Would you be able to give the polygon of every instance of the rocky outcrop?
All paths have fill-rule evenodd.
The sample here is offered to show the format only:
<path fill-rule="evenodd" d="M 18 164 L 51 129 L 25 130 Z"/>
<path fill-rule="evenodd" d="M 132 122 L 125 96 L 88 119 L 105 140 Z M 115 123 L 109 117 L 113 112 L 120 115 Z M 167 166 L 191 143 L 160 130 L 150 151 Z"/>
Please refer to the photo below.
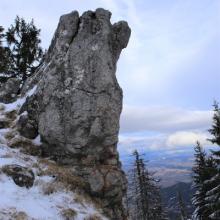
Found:
<path fill-rule="evenodd" d="M 51 157 L 59 163 L 74 167 L 74 172 L 79 176 L 83 177 L 88 186 L 86 189 L 89 193 L 101 200 L 105 211 L 112 219 L 121 220 L 126 218 L 123 212 L 122 199 L 126 186 L 126 181 L 118 157 L 117 147 L 119 126 L 119 119 L 122 108 L 122 91 L 116 79 L 116 64 L 122 49 L 126 47 L 130 36 L 130 29 L 125 21 L 121 21 L 112 25 L 110 21 L 111 13 L 103 9 L 98 9 L 94 12 L 88 11 L 79 16 L 77 11 L 62 16 L 47 54 L 44 63 L 37 73 L 27 81 L 22 92 L 23 95 L 31 88 L 35 90 L 22 107 L 20 111 L 22 115 L 18 121 L 18 125 L 20 133 L 29 138 L 35 138 L 39 133 L 42 143 L 42 150 L 43 154 Z"/>

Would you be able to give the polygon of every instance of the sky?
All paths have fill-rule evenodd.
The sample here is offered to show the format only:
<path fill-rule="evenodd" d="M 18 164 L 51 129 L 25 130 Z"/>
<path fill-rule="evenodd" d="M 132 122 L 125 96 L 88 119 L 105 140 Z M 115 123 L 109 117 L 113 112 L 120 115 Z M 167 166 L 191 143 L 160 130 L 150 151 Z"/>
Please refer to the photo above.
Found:
<path fill-rule="evenodd" d="M 0 13 L 0 25 L 6 28 L 12 23 L 16 15 L 22 16 L 29 21 L 33 18 L 37 27 L 41 29 L 42 47 L 48 48 L 59 19 L 61 15 L 77 9 L 80 13 L 102 7 L 112 12 L 112 23 L 122 20 L 126 20 L 131 28 L 132 32 L 128 47 L 123 50 L 117 66 L 117 78 L 123 90 L 124 97 L 120 131 L 120 150 L 128 153 L 137 148 L 144 150 L 177 149 L 181 147 L 192 147 L 198 139 L 204 146 L 209 145 L 207 139 L 209 135 L 207 131 L 211 125 L 213 99 L 220 100 L 220 25 L 220 0 L 107 0 L 95 0 L 91 1 L 81 0 L 19 0 L 15 1 L 1 0 Z"/>

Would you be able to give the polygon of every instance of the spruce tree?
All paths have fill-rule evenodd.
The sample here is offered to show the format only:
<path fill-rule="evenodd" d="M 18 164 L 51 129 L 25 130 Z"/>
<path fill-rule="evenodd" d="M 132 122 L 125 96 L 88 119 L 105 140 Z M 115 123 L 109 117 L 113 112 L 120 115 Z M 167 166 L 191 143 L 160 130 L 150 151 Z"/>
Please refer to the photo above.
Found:
<path fill-rule="evenodd" d="M 184 202 L 180 191 L 179 191 L 177 195 L 179 205 L 178 203 L 179 207 L 180 213 L 180 220 L 186 220 L 188 219 L 188 215 L 186 207 Z"/>
<path fill-rule="evenodd" d="M 205 193 L 206 193 L 203 188 L 203 184 L 206 179 L 204 175 L 205 166 L 206 162 L 206 154 L 204 150 L 202 148 L 199 142 L 197 142 L 196 146 L 194 147 L 195 155 L 194 153 L 195 160 L 193 168 L 193 177 L 194 187 L 196 190 L 196 192 L 193 197 L 193 203 L 195 207 L 194 216 L 194 217 L 199 219 L 203 219 L 204 215 L 204 211 L 206 203 L 205 200 Z"/>
<path fill-rule="evenodd" d="M 41 39 L 39 38 L 40 30 L 35 27 L 33 19 L 29 24 L 24 19 L 17 16 L 14 23 L 8 30 L 6 33 L 6 41 L 8 46 L 9 52 L 10 65 L 7 72 L 9 77 L 17 77 L 21 79 L 23 84 L 27 78 L 40 66 L 43 55 L 43 52 L 40 46 Z"/>
<path fill-rule="evenodd" d="M 212 183 L 210 183 L 210 179 L 216 174 L 216 166 L 214 161 L 212 157 L 211 156 L 207 157 L 206 153 L 203 149 L 199 142 L 198 141 L 194 149 L 195 151 L 195 163 L 193 169 L 193 175 L 194 187 L 196 190 L 195 194 L 193 196 L 193 203 L 195 207 L 195 210 L 193 215 L 194 219 L 205 220 L 209 220 L 212 212 L 209 206 L 209 202 L 207 199 L 207 194 L 212 187 Z"/>
<path fill-rule="evenodd" d="M 0 78 L 0 82 L 2 82 L 2 80 L 4 77 L 6 71 L 7 71 L 9 64 L 9 60 L 8 56 L 9 52 L 8 48 L 3 45 L 4 37 L 5 39 L 4 29 L 1 25 L 0 27 L 0 75 L 1 73 Z"/>
<path fill-rule="evenodd" d="M 220 149 L 216 150 L 212 150 L 212 157 L 216 165 L 215 173 L 211 176 L 209 180 L 206 181 L 206 183 L 209 187 L 209 189 L 207 193 L 206 194 L 206 200 L 208 203 L 208 207 L 211 213 L 210 215 L 211 219 L 220 219 Z M 213 137 L 208 140 L 212 143 L 220 147 L 220 110 L 219 106 L 217 102 L 214 102 L 214 110 L 213 121 L 211 129 L 209 129 L 209 131 L 212 136 Z"/>
<path fill-rule="evenodd" d="M 4 29 L 1 25 L 0 27 L 0 73 L 4 71 L 4 63 L 2 58 L 4 55 L 4 49 L 2 43 L 4 35 L 3 33 Z"/>
<path fill-rule="evenodd" d="M 4 29 L 1 25 L 0 27 L 0 47 L 2 50 L 2 43 L 4 35 L 3 33 Z"/>
<path fill-rule="evenodd" d="M 160 194 L 160 190 L 158 186 L 157 187 L 157 182 L 153 175 L 149 172 L 143 159 L 142 159 L 137 151 L 134 151 L 133 155 L 135 158 L 133 169 L 129 172 L 128 181 L 128 186 L 127 201 L 129 213 L 132 220 L 152 220 L 150 219 L 158 220 L 162 220 L 167 219 L 163 211 Z"/>
<path fill-rule="evenodd" d="M 214 111 L 212 127 L 209 131 L 212 136 L 212 138 L 208 139 L 212 143 L 218 145 L 220 148 L 220 108 L 218 102 L 214 101 L 213 108 L 214 106 L 214 108 L 213 112 Z M 213 155 L 216 156 L 216 160 L 219 165 L 220 163 L 220 150 L 216 150 L 218 151 L 212 151 Z M 218 160 L 219 158 L 219 162 Z"/>
<path fill-rule="evenodd" d="M 148 209 L 148 197 L 147 190 L 146 186 L 147 178 L 145 174 L 145 170 L 143 162 L 138 152 L 136 151 L 135 150 L 133 154 L 134 158 L 134 165 L 131 171 L 130 170 L 130 175 L 128 181 L 129 181 L 128 188 L 128 200 L 131 218 L 135 220 L 138 219 L 143 220 L 147 219 Z"/>

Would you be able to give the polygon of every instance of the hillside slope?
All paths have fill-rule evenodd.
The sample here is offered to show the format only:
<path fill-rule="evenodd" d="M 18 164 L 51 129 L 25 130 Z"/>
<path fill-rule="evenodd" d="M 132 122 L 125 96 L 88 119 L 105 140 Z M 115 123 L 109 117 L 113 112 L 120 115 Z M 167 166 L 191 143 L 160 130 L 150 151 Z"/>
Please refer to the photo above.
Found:
<path fill-rule="evenodd" d="M 51 220 L 70 219 L 80 220 L 93 219 L 108 219 L 101 215 L 97 204 L 94 203 L 90 197 L 82 193 L 79 188 L 80 184 L 83 184 L 79 178 L 72 176 L 67 168 L 60 166 L 46 158 L 42 159 L 37 156 L 38 152 L 39 137 L 32 141 L 20 136 L 14 129 L 14 126 L 17 120 L 17 112 L 19 108 L 24 100 L 18 99 L 17 101 L 11 104 L 0 104 L 0 181 L 0 219 L 23 219 Z M 29 172 L 33 172 L 34 176 L 33 186 L 27 185 L 22 187 L 16 184 L 25 184 L 26 172 L 19 173 L 18 171 L 11 175 L 7 172 L 10 167 L 22 168 Z"/>
<path fill-rule="evenodd" d="M 189 183 L 180 182 L 178 183 L 166 188 L 162 188 L 161 190 L 161 194 L 163 203 L 166 207 L 170 218 L 172 220 L 177 220 L 180 212 L 179 205 L 178 193 L 182 194 L 181 195 L 188 214 L 191 215 L 193 211 L 193 206 L 191 200 L 193 195 L 195 191 L 192 187 L 192 185 L 193 184 Z"/>

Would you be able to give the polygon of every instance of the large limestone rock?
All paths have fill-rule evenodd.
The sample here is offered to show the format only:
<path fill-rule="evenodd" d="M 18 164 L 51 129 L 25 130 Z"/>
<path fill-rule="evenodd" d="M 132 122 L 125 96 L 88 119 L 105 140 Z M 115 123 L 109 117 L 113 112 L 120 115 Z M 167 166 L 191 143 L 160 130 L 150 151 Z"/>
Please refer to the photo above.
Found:
<path fill-rule="evenodd" d="M 124 174 L 121 170 L 120 163 L 118 159 L 117 147 L 119 126 L 119 119 L 122 108 L 122 91 L 116 79 L 116 64 L 122 49 L 126 47 L 130 36 L 130 29 L 125 21 L 121 21 L 112 25 L 110 21 L 111 13 L 103 9 L 98 9 L 94 12 L 88 10 L 80 18 L 77 11 L 62 16 L 49 49 L 44 63 L 39 71 L 31 78 L 27 82 L 22 92 L 24 94 L 30 89 L 35 86 L 36 89 L 33 95 L 29 97 L 21 109 L 20 113 L 28 111 L 25 117 L 22 121 L 22 131 L 28 135 L 26 130 L 33 129 L 30 137 L 35 138 L 39 133 L 43 144 L 42 149 L 44 153 L 62 164 L 74 166 L 78 175 L 84 177 L 89 186 L 87 190 L 93 195 L 103 199 L 105 208 L 112 219 L 125 219 L 123 214 L 122 199 L 126 183 Z"/>

